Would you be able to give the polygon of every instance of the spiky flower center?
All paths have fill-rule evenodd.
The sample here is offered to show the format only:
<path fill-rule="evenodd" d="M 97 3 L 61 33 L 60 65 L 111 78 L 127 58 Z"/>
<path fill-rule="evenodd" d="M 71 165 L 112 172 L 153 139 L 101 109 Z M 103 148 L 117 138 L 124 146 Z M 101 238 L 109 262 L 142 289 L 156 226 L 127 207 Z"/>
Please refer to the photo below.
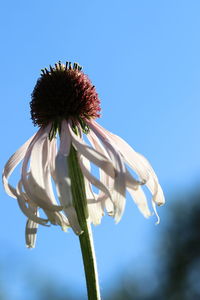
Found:
<path fill-rule="evenodd" d="M 85 119 L 100 117 L 100 102 L 94 86 L 92 84 L 89 78 L 82 72 L 82 68 L 76 63 L 72 64 L 67 62 L 65 65 L 58 62 L 48 70 L 46 69 L 42 70 L 41 75 L 37 82 L 32 94 L 32 99 L 30 103 L 32 120 L 35 125 L 45 126 L 51 122 L 59 124 L 64 119 L 71 119 L 76 122 L 84 122 Z"/>

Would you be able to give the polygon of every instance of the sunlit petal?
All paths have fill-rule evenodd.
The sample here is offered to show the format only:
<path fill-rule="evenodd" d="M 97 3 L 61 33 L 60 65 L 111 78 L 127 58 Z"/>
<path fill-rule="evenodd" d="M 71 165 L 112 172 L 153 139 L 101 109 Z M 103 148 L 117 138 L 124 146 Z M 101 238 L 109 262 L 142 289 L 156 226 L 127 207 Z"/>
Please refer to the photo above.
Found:
<path fill-rule="evenodd" d="M 98 127 L 101 130 L 105 132 L 107 135 L 115 144 L 116 149 L 120 152 L 124 159 L 127 164 L 137 173 L 141 180 L 147 182 L 149 178 L 149 174 L 142 161 L 143 160 L 138 159 L 138 157 L 137 153 L 128 143 L 118 136 L 111 133 L 106 130 L 97 123 L 95 122 L 93 122 L 97 128 Z"/>
<path fill-rule="evenodd" d="M 22 185 L 20 181 L 17 188 L 17 198 L 19 206 L 22 211 L 28 218 L 36 223 L 43 225 L 46 225 L 48 221 L 47 219 L 39 218 L 36 213 L 33 213 L 33 211 L 30 207 L 27 200 L 25 193 L 22 190 Z"/>
<path fill-rule="evenodd" d="M 7 194 L 14 198 L 16 198 L 16 190 L 13 186 L 8 183 L 9 178 L 14 170 L 17 166 L 23 159 L 29 146 L 35 135 L 34 135 L 19 148 L 9 159 L 4 168 L 2 178 L 4 187 Z"/>
<path fill-rule="evenodd" d="M 75 134 L 69 124 L 69 129 L 72 139 L 72 141 L 74 145 L 78 152 L 84 156 L 90 161 L 105 171 L 109 176 L 113 177 L 115 172 L 112 164 L 106 157 L 99 152 L 97 151 L 93 148 L 89 146 Z"/>
<path fill-rule="evenodd" d="M 84 178 L 86 195 L 88 206 L 89 215 L 91 222 L 95 225 L 97 225 L 101 223 L 101 219 L 104 213 L 102 209 L 101 202 L 97 201 L 95 193 L 92 190 L 92 188 L 89 182 L 86 178 Z"/>
<path fill-rule="evenodd" d="M 80 156 L 79 159 L 81 169 L 83 173 L 83 174 L 89 182 L 103 192 L 107 197 L 111 198 L 111 196 L 110 192 L 106 186 L 99 180 L 95 176 L 91 174 L 90 163 L 87 159 L 82 156 Z"/>
<path fill-rule="evenodd" d="M 26 243 L 27 248 L 34 248 L 35 246 L 36 241 L 37 233 L 38 224 L 33 221 L 28 219 L 26 225 L 25 233 Z"/>
<path fill-rule="evenodd" d="M 145 217 L 147 218 L 151 216 L 151 213 L 148 206 L 147 200 L 145 194 L 140 186 L 137 190 L 128 188 L 127 189 L 138 208 L 144 216 Z"/>
<path fill-rule="evenodd" d="M 62 153 L 58 152 L 55 165 L 56 167 L 56 180 L 55 182 L 57 190 L 58 197 L 71 226 L 76 234 L 81 234 L 82 230 L 79 224 L 77 216 L 75 209 L 73 205 L 73 200 L 71 190 L 71 180 L 69 174 L 67 159 Z"/>
<path fill-rule="evenodd" d="M 123 161 L 122 158 L 112 143 L 112 142 L 102 130 L 97 127 L 95 123 L 90 122 L 90 127 L 98 138 L 100 139 L 104 146 L 115 168 L 115 177 L 114 184 L 113 199 L 115 207 L 115 218 L 116 222 L 119 222 L 123 214 L 125 206 L 126 181 L 126 169 Z"/>

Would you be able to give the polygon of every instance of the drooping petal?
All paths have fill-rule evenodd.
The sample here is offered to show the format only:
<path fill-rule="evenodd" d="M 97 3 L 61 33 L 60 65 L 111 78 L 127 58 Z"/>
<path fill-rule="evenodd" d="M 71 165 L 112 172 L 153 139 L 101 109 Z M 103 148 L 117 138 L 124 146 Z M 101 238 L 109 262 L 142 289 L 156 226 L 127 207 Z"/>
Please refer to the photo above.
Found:
<path fill-rule="evenodd" d="M 26 185 L 26 190 L 27 195 L 30 199 L 31 203 L 33 201 L 35 204 L 36 205 L 42 208 L 43 210 L 55 212 L 56 211 L 60 211 L 62 210 L 62 206 L 53 204 L 51 204 L 49 200 L 50 200 L 44 188 L 39 185 L 38 184 L 38 183 L 33 177 L 31 174 L 29 174 Z M 27 186 L 29 187 L 27 190 Z"/>
<path fill-rule="evenodd" d="M 30 174 L 28 167 L 29 160 L 30 158 L 33 147 L 38 138 L 40 138 L 44 132 L 44 128 L 40 128 L 40 129 L 37 133 L 37 139 L 35 136 L 35 138 L 29 146 L 24 157 L 23 164 L 22 163 L 22 168 L 21 177 L 22 185 L 28 195 L 29 187 L 27 176 Z"/>
<path fill-rule="evenodd" d="M 152 200 L 158 205 L 161 205 L 165 203 L 165 201 L 162 189 L 159 184 L 157 177 L 153 169 L 150 164 L 145 157 L 140 154 L 132 149 L 125 141 L 118 136 L 113 134 L 106 130 L 98 124 L 97 123 L 93 121 L 94 124 L 101 129 L 107 133 L 110 138 L 114 141 L 116 146 L 121 153 L 125 161 L 139 176 L 142 180 L 147 186 L 153 196 Z"/>
<path fill-rule="evenodd" d="M 101 204 L 102 210 L 106 209 L 108 215 L 114 217 L 114 213 L 115 209 L 114 207 L 114 203 L 113 199 L 115 199 L 114 188 L 115 188 L 114 183 L 114 179 L 107 175 L 104 171 L 100 169 L 100 179 L 102 183 L 106 186 L 107 186 L 109 192 L 111 196 L 112 197 L 110 197 L 102 191 L 99 192 L 96 196 L 97 202 L 100 202 Z"/>
<path fill-rule="evenodd" d="M 160 218 L 157 212 L 156 204 L 152 199 L 152 206 L 155 214 L 157 218 L 156 226 L 157 225 L 160 223 Z"/>
<path fill-rule="evenodd" d="M 49 190 L 45 186 L 44 173 L 43 164 L 46 163 L 47 157 L 45 151 L 44 144 L 48 137 L 51 124 L 41 131 L 40 135 L 34 143 L 32 143 L 27 151 L 23 162 L 22 169 L 22 181 L 23 187 L 30 201 L 34 201 L 36 205 L 44 209 L 44 210 L 57 211 L 62 210 L 62 207 L 55 204 L 54 205 L 55 201 L 49 197 Z M 28 167 L 29 157 L 30 159 L 30 171 L 28 171 Z"/>
<path fill-rule="evenodd" d="M 88 139 L 94 148 L 98 151 L 103 154 L 107 157 L 109 158 L 109 157 L 105 149 L 96 136 L 92 131 L 90 131 L 87 136 Z M 136 189 L 138 188 L 138 186 L 142 185 L 146 182 L 144 181 L 140 181 L 135 179 L 130 173 L 127 168 L 126 173 L 126 183 L 128 187 Z"/>
<path fill-rule="evenodd" d="M 29 219 L 28 218 L 26 225 L 25 234 L 26 244 L 27 248 L 33 248 L 35 247 L 37 232 L 38 224 L 33 221 Z"/>
<path fill-rule="evenodd" d="M 49 135 L 50 127 L 49 125 L 48 127 L 46 127 L 41 137 L 37 140 L 32 149 L 31 155 L 30 158 L 30 179 L 32 183 L 31 186 L 29 183 L 29 190 L 31 193 L 33 197 L 39 198 L 43 199 L 43 202 L 47 203 L 51 203 L 51 202 L 48 195 L 49 191 L 45 189 L 45 185 L 44 180 L 45 172 L 44 168 L 46 168 L 48 164 L 47 157 L 48 157 L 47 150 L 47 144 L 46 142 Z"/>
<path fill-rule="evenodd" d="M 100 168 L 99 170 L 100 176 L 100 181 L 107 187 L 109 191 L 112 196 L 110 197 L 101 190 L 100 191 L 96 197 L 98 202 L 100 202 L 103 210 L 106 209 L 107 213 L 111 216 L 114 216 L 114 204 L 112 200 L 111 199 L 113 198 L 114 182 L 114 178 L 113 178 L 108 175 Z M 110 160 L 109 156 L 107 152 L 94 133 L 90 130 L 88 134 L 87 133 L 87 137 L 89 141 L 96 150 L 104 155 Z"/>
<path fill-rule="evenodd" d="M 137 153 L 128 143 L 118 136 L 113 134 L 102 127 L 97 123 L 94 121 L 91 123 L 93 124 L 107 135 L 115 144 L 116 149 L 120 152 L 123 157 L 125 161 L 138 175 L 141 179 L 142 181 L 147 182 L 149 178 L 149 173 L 141 159 L 138 159 L 138 157 Z"/>
<path fill-rule="evenodd" d="M 82 233 L 82 230 L 79 224 L 76 212 L 74 207 L 73 206 L 73 202 L 71 190 L 71 180 L 69 174 L 68 166 L 67 157 L 62 154 L 59 151 L 56 157 L 56 159 L 55 168 L 56 166 L 56 181 L 55 181 L 58 197 L 61 204 L 65 213 L 68 218 L 70 224 L 74 231 L 78 235 Z"/>
<path fill-rule="evenodd" d="M 146 184 L 149 189 L 153 195 L 153 201 L 158 205 L 163 205 L 165 202 L 165 200 L 163 192 L 161 187 L 158 181 L 158 179 L 152 167 L 148 161 L 144 156 L 139 153 L 137 153 L 137 154 L 143 162 L 144 166 L 145 165 L 147 169 L 148 167 L 149 172 L 151 175 L 152 180 L 148 182 Z"/>
<path fill-rule="evenodd" d="M 51 203 L 57 205 L 57 201 L 56 201 L 51 180 L 50 160 L 50 153 L 51 145 L 51 141 L 49 141 L 49 138 L 46 138 L 43 145 L 42 152 L 42 171 L 44 187 L 45 190 Z"/>
<path fill-rule="evenodd" d="M 89 182 L 103 192 L 107 197 L 111 198 L 111 196 L 110 192 L 106 186 L 97 178 L 93 175 L 91 173 L 90 162 L 86 158 L 81 155 L 79 155 L 79 160 L 81 169 L 83 174 Z"/>
<path fill-rule="evenodd" d="M 60 225 L 65 232 L 68 226 L 69 228 L 69 223 L 66 217 L 58 211 L 62 210 L 62 207 L 57 205 L 57 201 L 56 201 L 53 189 L 51 178 L 51 168 L 50 166 L 51 150 L 50 150 L 53 145 L 49 139 L 49 135 L 50 125 L 41 137 L 33 147 L 30 159 L 30 174 L 28 178 L 29 184 L 29 191 L 37 204 L 43 208 L 51 223 L 56 225 Z"/>
<path fill-rule="evenodd" d="M 57 153 L 57 149 L 56 138 L 54 138 L 51 140 L 50 155 L 49 153 L 50 158 L 49 156 L 50 171 L 51 175 L 53 178 L 54 180 L 55 178 L 55 160 Z"/>
<path fill-rule="evenodd" d="M 114 182 L 113 199 L 115 207 L 115 222 L 119 222 L 122 216 L 124 211 L 125 206 L 126 178 L 126 169 L 124 163 L 120 154 L 113 144 L 112 141 L 107 134 L 98 127 L 97 127 L 95 122 L 90 121 L 89 124 L 90 129 L 93 131 L 96 136 L 100 139 L 104 146 L 115 168 L 115 178 Z"/>
<path fill-rule="evenodd" d="M 164 201 L 164 196 L 161 188 L 158 182 L 157 176 L 156 175 L 148 161 L 141 155 L 139 153 L 135 152 L 134 154 L 135 158 L 135 162 L 136 161 L 141 165 L 143 170 L 147 170 L 145 171 L 148 175 L 148 177 L 143 177 L 144 182 L 152 194 L 153 196 L 152 200 L 157 204 L 160 205 L 164 204 L 165 200 Z M 117 136 L 112 135 L 113 139 L 117 141 L 118 144 L 121 139 L 122 144 L 123 142 L 126 143 L 127 148 L 130 147 L 129 150 L 132 148 L 127 144 L 127 143 Z M 126 160 L 124 154 L 123 155 L 128 165 L 129 164 L 132 168 L 134 166 L 129 162 L 131 161 Z M 141 178 L 142 178 L 140 174 L 138 173 Z M 134 151 L 133 149 L 132 153 L 133 155 L 133 151 Z"/>
<path fill-rule="evenodd" d="M 68 125 L 67 121 L 65 120 L 62 121 L 61 129 L 61 133 L 60 144 L 59 151 L 62 155 L 67 156 L 69 155 L 71 146 L 71 136 L 69 132 Z"/>
<path fill-rule="evenodd" d="M 126 171 L 126 186 L 132 189 L 137 190 L 139 186 L 140 186 L 146 183 L 144 182 L 142 182 L 135 179 L 128 170 L 127 168 Z"/>
<path fill-rule="evenodd" d="M 141 213 L 147 218 L 152 215 L 151 214 L 151 213 L 148 206 L 147 200 L 145 194 L 140 186 L 137 190 L 128 188 L 127 189 L 130 194 L 132 198 L 136 204 Z"/>
<path fill-rule="evenodd" d="M 28 148 L 34 138 L 35 135 L 34 135 L 24 143 L 9 159 L 4 168 L 2 177 L 3 183 L 6 193 L 10 196 L 14 198 L 16 198 L 16 190 L 13 186 L 8 183 L 9 178 L 14 170 L 17 166 L 23 159 Z"/>
<path fill-rule="evenodd" d="M 95 149 L 100 153 L 104 155 L 109 161 L 110 159 L 110 158 L 105 148 L 98 138 L 94 133 L 92 130 L 90 130 L 87 135 L 87 137 L 89 141 L 93 147 Z"/>
<path fill-rule="evenodd" d="M 57 202 L 54 194 L 51 177 L 51 166 L 52 152 L 51 148 L 55 145 L 47 138 L 44 143 L 43 150 L 44 153 L 43 156 L 42 166 L 43 172 L 45 190 L 46 190 L 50 200 L 52 204 L 57 205 Z M 45 210 L 51 223 L 56 225 L 60 225 L 63 231 L 67 231 L 68 226 L 69 228 L 69 223 L 67 218 L 63 213 L 59 212 L 55 212 L 47 211 Z"/>
<path fill-rule="evenodd" d="M 158 185 L 158 189 L 156 195 L 154 197 L 153 201 L 159 206 L 165 204 L 165 199 L 163 191 L 159 183 Z"/>
<path fill-rule="evenodd" d="M 54 216 L 55 224 L 61 226 L 61 229 L 65 232 L 67 232 L 67 230 L 70 226 L 69 222 L 66 216 L 61 212 L 54 212 Z"/>
<path fill-rule="evenodd" d="M 144 182 L 139 181 L 134 178 L 126 168 L 126 176 L 125 174 L 126 180 L 126 186 L 132 189 L 137 190 L 140 185 L 144 184 Z M 107 156 L 106 150 L 105 149 L 101 144 L 94 134 L 93 131 L 90 131 L 87 136 L 90 142 L 96 150 L 97 150 Z M 113 203 L 101 192 L 99 195 L 99 198 L 103 204 L 103 208 L 104 206 L 108 212 L 109 215 L 113 215 L 114 211 Z M 111 177 L 107 176 L 100 168 L 100 178 L 103 183 L 108 187 L 112 195 L 113 192 L 114 186 L 114 181 Z"/>
<path fill-rule="evenodd" d="M 47 224 L 48 220 L 47 219 L 39 218 L 36 213 L 33 212 L 33 208 L 32 210 L 29 205 L 27 207 L 28 201 L 27 203 L 26 195 L 22 190 L 22 185 L 21 181 L 20 181 L 17 188 L 17 199 L 19 206 L 22 211 L 28 218 L 36 223 L 46 226 L 48 226 Z"/>
<path fill-rule="evenodd" d="M 104 213 L 103 212 L 102 208 L 101 203 L 96 200 L 96 198 L 95 194 L 92 190 L 92 188 L 90 183 L 84 176 L 85 188 L 86 196 L 87 200 L 87 204 L 89 213 L 89 215 L 91 222 L 95 225 L 97 225 L 101 223 L 101 219 Z"/>
<path fill-rule="evenodd" d="M 109 176 L 114 177 L 115 172 L 112 164 L 111 161 L 108 160 L 106 156 L 103 155 L 88 145 L 79 137 L 74 133 L 69 124 L 69 131 L 71 135 L 73 144 L 77 150 L 77 152 L 78 152 L 84 156 L 90 161 L 105 171 Z"/>

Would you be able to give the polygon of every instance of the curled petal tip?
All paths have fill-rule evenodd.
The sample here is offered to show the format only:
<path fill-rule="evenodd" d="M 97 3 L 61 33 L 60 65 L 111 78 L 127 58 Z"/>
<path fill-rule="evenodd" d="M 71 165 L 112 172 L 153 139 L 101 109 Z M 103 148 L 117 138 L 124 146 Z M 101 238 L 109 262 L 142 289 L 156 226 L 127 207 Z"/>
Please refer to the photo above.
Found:
<path fill-rule="evenodd" d="M 149 213 L 143 214 L 143 216 L 147 219 L 153 215 L 151 212 Z"/>
<path fill-rule="evenodd" d="M 155 225 L 159 225 L 160 223 L 160 218 L 156 221 Z"/>

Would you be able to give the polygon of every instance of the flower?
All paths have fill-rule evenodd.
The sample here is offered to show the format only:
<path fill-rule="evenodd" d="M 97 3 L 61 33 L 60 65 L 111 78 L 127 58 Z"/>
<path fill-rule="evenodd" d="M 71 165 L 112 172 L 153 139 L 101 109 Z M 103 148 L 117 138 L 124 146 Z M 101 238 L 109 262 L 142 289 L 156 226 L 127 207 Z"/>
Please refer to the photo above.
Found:
<path fill-rule="evenodd" d="M 74 202 L 72 190 L 72 180 L 69 168 L 69 155 L 72 148 L 76 150 L 79 167 L 84 178 L 85 192 L 89 221 L 96 225 L 100 223 L 105 211 L 119 223 L 124 211 L 126 199 L 126 191 L 128 191 L 141 212 L 146 218 L 151 215 L 143 185 L 147 187 L 152 195 L 152 205 L 156 214 L 156 205 L 164 205 L 164 196 L 156 175 L 148 161 L 143 156 L 132 149 L 124 140 L 108 131 L 98 124 L 94 119 L 100 116 L 100 102 L 94 86 L 89 79 L 82 71 L 80 66 L 75 63 L 72 68 L 71 62 L 64 65 L 59 62 L 49 70 L 45 69 L 38 80 L 32 94 L 32 99 L 30 103 L 32 120 L 40 127 L 37 133 L 33 136 L 13 154 L 6 164 L 3 173 L 3 184 L 8 195 L 17 199 L 20 208 L 28 219 L 26 227 L 26 239 L 27 247 L 34 247 L 38 224 L 46 226 L 50 224 L 60 225 L 64 232 L 70 226 L 76 234 L 80 235 L 82 231 Z M 21 177 L 15 188 L 9 182 L 9 178 L 17 166 L 22 161 Z M 91 171 L 91 163 L 99 168 L 99 177 Z M 42 209 L 47 218 L 42 218 L 39 214 Z M 134 170 L 135 178 L 129 170 Z M 94 192 L 93 186 L 97 188 L 98 192 Z"/>

